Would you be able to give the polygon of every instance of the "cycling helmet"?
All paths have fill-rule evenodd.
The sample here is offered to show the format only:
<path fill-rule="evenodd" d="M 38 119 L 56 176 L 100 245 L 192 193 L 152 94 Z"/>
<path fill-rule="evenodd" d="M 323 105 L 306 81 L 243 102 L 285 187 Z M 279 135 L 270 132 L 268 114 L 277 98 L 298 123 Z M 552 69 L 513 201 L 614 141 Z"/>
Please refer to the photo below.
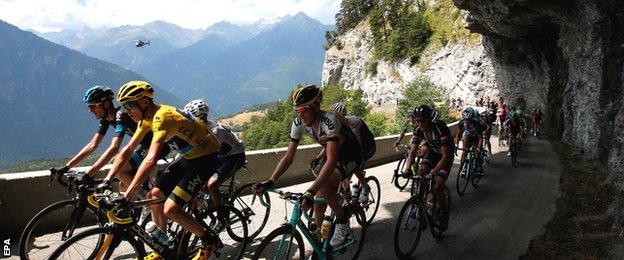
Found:
<path fill-rule="evenodd" d="M 475 110 L 471 107 L 467 107 L 462 113 L 462 118 L 465 119 L 471 119 L 475 117 Z"/>
<path fill-rule="evenodd" d="M 430 107 L 426 105 L 422 105 L 420 106 L 415 108 L 411 111 L 410 116 L 419 117 L 427 119 L 432 119 L 432 111 Z"/>
<path fill-rule="evenodd" d="M 112 101 L 113 96 L 113 92 L 110 88 L 103 86 L 95 86 L 90 88 L 86 91 L 84 95 L 83 100 L 85 103 L 97 103 L 103 101 L 107 99 L 111 99 Z"/>
<path fill-rule="evenodd" d="M 153 100 L 154 96 L 154 91 L 149 83 L 144 81 L 130 81 L 123 85 L 120 89 L 117 96 L 117 101 L 123 103 L 125 102 L 136 101 L 144 97 L 147 97 Z"/>
<path fill-rule="evenodd" d="M 209 108 L 207 104 L 204 100 L 198 99 L 200 100 L 195 100 L 191 101 L 185 105 L 184 110 L 184 111 L 189 113 L 196 117 L 207 116 L 209 111 Z"/>
<path fill-rule="evenodd" d="M 303 86 L 295 90 L 292 96 L 292 100 L 293 106 L 309 106 L 317 102 L 321 103 L 322 99 L 322 90 L 315 85 L 309 85 Z"/>
<path fill-rule="evenodd" d="M 346 114 L 346 109 L 345 105 L 341 102 L 338 102 L 331 105 L 330 110 L 331 110 L 342 116 L 345 116 Z"/>

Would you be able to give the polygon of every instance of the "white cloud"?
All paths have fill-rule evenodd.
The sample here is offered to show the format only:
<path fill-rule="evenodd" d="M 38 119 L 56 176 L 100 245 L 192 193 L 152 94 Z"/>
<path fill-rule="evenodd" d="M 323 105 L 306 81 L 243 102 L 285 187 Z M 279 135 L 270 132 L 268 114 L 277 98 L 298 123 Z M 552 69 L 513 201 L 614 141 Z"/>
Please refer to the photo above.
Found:
<path fill-rule="evenodd" d="M 141 25 L 156 20 L 162 20 L 192 29 L 205 28 L 216 22 L 224 20 L 239 24 L 252 23 L 262 18 L 270 19 L 281 16 L 303 12 L 325 24 L 334 24 L 334 14 L 339 10 L 340 0 L 178 0 L 174 1 L 154 0 L 0 0 L 0 19 L 15 25 L 23 29 L 29 28 L 44 32 L 65 29 L 77 29 L 87 26 L 92 28 L 125 25 Z"/>

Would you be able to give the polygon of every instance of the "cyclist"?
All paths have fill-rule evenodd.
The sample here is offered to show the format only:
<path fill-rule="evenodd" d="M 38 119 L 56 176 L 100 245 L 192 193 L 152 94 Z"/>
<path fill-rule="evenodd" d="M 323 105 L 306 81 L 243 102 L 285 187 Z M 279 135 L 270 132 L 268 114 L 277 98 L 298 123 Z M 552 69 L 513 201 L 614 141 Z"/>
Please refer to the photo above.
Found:
<path fill-rule="evenodd" d="M 217 171 L 210 177 L 206 186 L 214 204 L 217 206 L 222 204 L 222 200 L 218 189 L 222 182 L 233 176 L 235 172 L 239 170 L 245 163 L 245 147 L 241 140 L 236 137 L 229 128 L 207 118 L 209 110 L 208 106 L 204 100 L 194 100 L 186 104 L 183 111 L 191 114 L 205 124 L 213 132 L 220 143 L 219 159 L 220 165 Z M 228 212 L 222 211 L 218 213 L 218 220 L 215 224 L 214 229 L 219 230 L 226 224 Z"/>
<path fill-rule="evenodd" d="M 508 115 L 509 116 L 507 108 L 507 104 L 502 103 L 501 104 L 499 99 L 499 104 L 498 109 L 496 113 L 496 124 L 498 125 L 499 129 L 499 138 L 504 138 L 505 132 L 505 127 L 504 123 L 507 119 Z M 500 98 L 502 101 L 502 97 Z"/>
<path fill-rule="evenodd" d="M 507 156 L 509 157 L 511 156 L 511 152 L 512 146 L 516 142 L 520 140 L 522 133 L 522 123 L 520 118 L 518 114 L 514 112 L 511 112 L 509 117 L 504 123 L 508 132 L 507 141 L 509 145 L 509 150 Z"/>
<path fill-rule="evenodd" d="M 434 196 L 428 203 L 438 203 L 443 206 L 448 202 L 444 200 L 443 192 L 444 184 L 448 177 L 453 163 L 454 155 L 453 151 L 454 147 L 450 130 L 444 121 L 438 120 L 433 121 L 431 108 L 425 104 L 411 110 L 410 116 L 413 123 L 418 126 L 414 131 L 411 141 L 412 145 L 405 165 L 407 169 L 402 173 L 407 176 L 412 175 L 411 169 L 416 155 L 420 154 L 422 158 L 418 167 L 420 175 L 432 174 L 435 183 L 434 188 Z M 448 227 L 448 212 L 446 212 L 440 228 L 443 233 Z"/>
<path fill-rule="evenodd" d="M 149 152 L 141 164 L 138 171 L 126 191 L 125 198 L 129 198 L 157 164 L 159 152 L 167 145 L 178 151 L 181 155 L 177 160 L 167 167 L 158 180 L 156 186 L 150 192 L 150 198 L 157 198 L 168 197 L 164 203 L 152 205 L 152 218 L 159 228 L 163 231 L 167 230 L 165 216 L 171 219 L 201 239 L 202 245 L 193 259 L 205 259 L 218 248 L 216 235 L 210 230 L 205 229 L 188 213 L 183 210 L 184 204 L 194 197 L 208 178 L 210 174 L 216 172 L 218 164 L 217 153 L 220 147 L 218 140 L 206 126 L 188 114 L 171 106 L 153 103 L 154 91 L 150 84 L 144 81 L 130 81 L 120 88 L 117 99 L 128 112 L 132 119 L 138 122 L 138 127 L 129 143 L 115 159 L 111 172 L 117 172 L 130 156 L 130 152 L 150 130 L 153 131 Z M 159 257 L 155 251 L 149 257 Z"/>
<path fill-rule="evenodd" d="M 395 141 L 394 145 L 395 149 L 401 142 L 405 135 L 409 130 L 410 123 L 414 129 L 415 129 L 419 126 L 414 124 L 411 118 L 414 115 L 412 114 L 413 110 L 411 108 L 408 112 L 407 117 L 402 125 L 401 132 L 397 141 Z M 438 119 L 438 115 L 439 115 L 436 110 L 432 110 L 432 121 L 436 121 Z"/>
<path fill-rule="evenodd" d="M 534 129 L 534 136 L 537 136 L 538 131 L 543 127 L 543 115 L 541 111 L 540 107 L 536 107 L 533 111 L 532 113 L 532 117 Z"/>
<path fill-rule="evenodd" d="M 462 140 L 462 146 L 461 160 L 461 164 L 463 164 L 466 158 L 467 153 L 467 149 L 476 149 L 477 170 L 480 178 L 483 174 L 482 161 L 480 150 L 483 144 L 483 136 L 486 129 L 483 122 L 481 122 L 478 112 L 471 107 L 467 107 L 462 113 L 462 118 L 459 122 L 458 127 L 458 131 L 455 137 L 455 145 L 458 145 L 460 140 Z M 465 175 L 468 173 L 463 168 L 460 174 Z"/>
<path fill-rule="evenodd" d="M 491 144 L 490 140 L 492 132 L 492 128 L 493 120 L 492 122 L 493 117 L 491 117 L 487 110 L 486 112 L 485 110 L 485 114 L 481 115 L 481 120 L 484 124 L 485 129 L 483 132 L 483 146 L 481 147 L 487 147 L 488 154 L 491 156 L 492 155 L 491 148 Z"/>
<path fill-rule="evenodd" d="M 313 139 L 324 147 L 325 152 L 323 156 L 325 162 L 314 182 L 302 196 L 302 208 L 307 209 L 312 206 L 315 194 L 325 198 L 329 206 L 336 215 L 336 224 L 334 234 L 330 241 L 331 246 L 336 246 L 342 244 L 347 235 L 349 228 L 348 216 L 341 207 L 336 190 L 341 181 L 346 179 L 350 174 L 358 169 L 362 163 L 362 149 L 353 132 L 348 126 L 348 122 L 342 117 L 330 111 L 324 111 L 320 108 L 322 100 L 322 90 L 315 85 L 301 86 L 293 92 L 292 99 L 293 105 L 298 115 L 294 120 L 291 127 L 290 140 L 288 147 L 283 157 L 276 167 L 270 179 L 254 185 L 254 191 L 258 193 L 272 187 L 284 172 L 289 168 L 293 161 L 297 147 L 304 133 L 310 135 Z M 326 205 L 314 204 L 314 222 L 321 227 Z"/>
<path fill-rule="evenodd" d="M 98 129 L 90 142 L 84 147 L 63 167 L 56 172 L 61 173 L 65 173 L 71 168 L 77 165 L 88 156 L 94 152 L 101 143 L 110 126 L 114 127 L 115 134 L 108 148 L 99 158 L 86 173 L 91 178 L 118 153 L 125 134 L 132 136 L 137 128 L 137 123 L 132 120 L 127 113 L 119 107 L 115 107 L 112 100 L 114 93 L 110 88 L 103 86 L 95 86 L 88 89 L 84 95 L 83 100 L 88 106 L 90 111 L 100 121 Z M 141 140 L 140 144 L 132 154 L 131 158 L 128 164 L 124 164 L 120 171 L 113 175 L 109 175 L 107 179 L 116 178 L 120 180 L 119 189 L 123 192 L 132 179 L 132 174 L 135 173 L 146 154 L 149 148 L 151 131 L 145 138 Z M 158 158 L 164 158 L 169 153 L 169 149 L 164 149 Z"/>
<path fill-rule="evenodd" d="M 363 159 L 361 167 L 354 172 L 359 181 L 360 187 L 364 187 L 358 199 L 359 203 L 366 203 L 368 200 L 368 194 L 371 188 L 367 185 L 365 180 L 364 163 L 374 156 L 376 149 L 376 145 L 373 134 L 364 121 L 362 117 L 356 116 L 346 116 L 346 108 L 344 104 L 340 102 L 333 104 L 330 108 L 330 110 L 343 117 L 348 121 L 351 128 L 362 148 Z"/>

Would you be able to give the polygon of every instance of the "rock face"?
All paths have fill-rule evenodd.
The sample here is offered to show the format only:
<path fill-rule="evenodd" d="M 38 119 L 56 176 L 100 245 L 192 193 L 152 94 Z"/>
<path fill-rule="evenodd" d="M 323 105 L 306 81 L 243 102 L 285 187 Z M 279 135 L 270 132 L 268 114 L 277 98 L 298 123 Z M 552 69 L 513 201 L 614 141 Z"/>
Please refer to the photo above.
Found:
<path fill-rule="evenodd" d="M 467 41 L 448 45 L 438 51 L 428 50 L 422 55 L 422 60 L 419 64 L 411 66 L 408 60 L 392 62 L 381 60 L 373 62 L 372 37 L 371 32 L 366 21 L 359 24 L 356 28 L 339 37 L 343 47 L 339 49 L 335 46 L 327 50 L 323 67 L 323 85 L 339 85 L 349 89 L 362 88 L 366 94 L 366 98 L 370 103 L 378 105 L 391 105 L 396 104 L 396 100 L 401 97 L 401 88 L 421 76 L 429 77 L 432 82 L 446 89 L 450 98 L 461 98 L 471 103 L 486 95 L 498 96 L 494 71 L 495 64 L 491 58 L 491 54 L 486 50 L 487 46 L 480 41 L 472 44 Z"/>
<path fill-rule="evenodd" d="M 433 57 L 430 61 L 411 67 L 405 62 L 378 62 L 376 76 L 366 72 L 371 56 L 370 43 L 370 33 L 363 24 L 340 38 L 344 45 L 343 50 L 329 49 L 326 54 L 323 72 L 323 84 L 343 85 L 347 88 L 363 88 L 371 102 L 380 103 L 393 102 L 400 94 L 400 88 L 419 75 L 427 75 L 436 83 L 449 89 L 452 97 L 464 97 L 470 101 L 485 94 L 502 95 L 507 101 L 524 98 L 529 109 L 539 106 L 546 112 L 548 122 L 554 127 L 555 132 L 582 154 L 597 161 L 616 182 L 620 189 L 624 189 L 624 2 L 620 0 L 579 0 L 557 1 L 531 0 L 454 0 L 455 5 L 461 9 L 467 26 L 471 31 L 483 35 L 481 42 L 475 45 L 464 43 L 448 46 L 437 53 L 425 53 L 422 57 Z"/>
<path fill-rule="evenodd" d="M 466 19 L 469 29 L 484 35 L 485 42 L 493 56 L 497 85 L 502 94 L 526 98 L 528 103 L 546 107 L 548 119 L 565 141 L 571 144 L 582 154 L 598 161 L 616 180 L 620 188 L 624 190 L 623 154 L 624 116 L 622 103 L 624 95 L 624 34 L 624 1 L 609 0 L 537 1 L 470 0 L 453 0 L 460 9 L 468 11 Z"/>

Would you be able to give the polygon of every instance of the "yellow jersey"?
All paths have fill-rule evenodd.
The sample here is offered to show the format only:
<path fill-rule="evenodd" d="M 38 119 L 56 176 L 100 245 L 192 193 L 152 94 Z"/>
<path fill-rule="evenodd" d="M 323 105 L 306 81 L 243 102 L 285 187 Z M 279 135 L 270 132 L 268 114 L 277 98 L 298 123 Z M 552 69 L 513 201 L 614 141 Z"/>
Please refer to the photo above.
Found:
<path fill-rule="evenodd" d="M 157 109 L 153 117 L 144 119 L 138 123 L 136 131 L 133 136 L 141 138 L 152 130 L 153 134 L 151 144 L 163 141 L 173 149 L 177 150 L 185 159 L 192 159 L 215 153 L 219 150 L 220 145 L 214 134 L 208 129 L 206 125 L 192 116 L 172 106 L 162 105 L 157 105 Z"/>

